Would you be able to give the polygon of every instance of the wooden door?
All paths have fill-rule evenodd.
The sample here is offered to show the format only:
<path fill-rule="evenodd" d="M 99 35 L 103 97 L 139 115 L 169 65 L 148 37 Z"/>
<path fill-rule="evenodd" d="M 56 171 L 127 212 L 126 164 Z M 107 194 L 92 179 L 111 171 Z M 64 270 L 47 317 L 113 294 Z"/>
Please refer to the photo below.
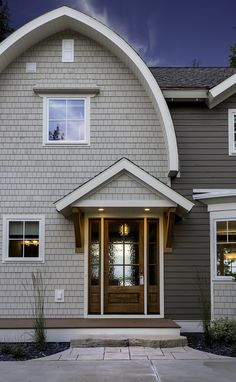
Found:
<path fill-rule="evenodd" d="M 143 220 L 127 220 L 123 219 L 121 220 L 105 220 L 105 235 L 104 258 L 104 314 L 144 314 L 144 284 L 143 280 L 144 270 Z"/>

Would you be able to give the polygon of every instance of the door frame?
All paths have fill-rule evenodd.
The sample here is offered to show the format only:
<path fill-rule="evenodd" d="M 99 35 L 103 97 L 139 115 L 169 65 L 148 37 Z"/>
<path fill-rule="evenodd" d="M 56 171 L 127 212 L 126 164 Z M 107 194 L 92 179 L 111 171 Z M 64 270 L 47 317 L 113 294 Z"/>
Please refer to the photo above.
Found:
<path fill-rule="evenodd" d="M 127 212 L 127 219 L 143 219 L 144 223 L 144 295 L 144 314 L 104 314 L 104 219 L 117 219 L 124 218 L 124 214 L 121 215 L 116 213 L 108 215 L 104 213 L 103 214 L 85 213 L 84 224 L 84 296 L 84 318 L 150 318 L 164 318 L 164 245 L 163 222 L 163 212 L 148 214 L 136 215 L 138 214 L 133 215 Z M 159 244 L 159 255 L 160 267 L 159 271 L 160 285 L 160 314 L 147 314 L 147 219 L 159 219 L 159 235 L 160 239 Z M 89 219 L 101 219 L 101 314 L 89 314 L 88 309 L 89 287 L 88 288 L 89 266 L 88 259 L 89 237 Z"/>

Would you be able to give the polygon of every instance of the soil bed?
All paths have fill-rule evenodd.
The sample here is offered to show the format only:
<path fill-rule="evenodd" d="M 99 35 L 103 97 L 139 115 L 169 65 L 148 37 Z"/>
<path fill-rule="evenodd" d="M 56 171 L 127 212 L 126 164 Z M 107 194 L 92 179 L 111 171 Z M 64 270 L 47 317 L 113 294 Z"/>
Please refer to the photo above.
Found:
<path fill-rule="evenodd" d="M 205 345 L 203 335 L 200 333 L 182 333 L 182 335 L 186 336 L 188 340 L 188 345 L 193 348 L 198 350 L 207 352 L 219 355 L 231 357 L 236 357 L 236 344 L 232 345 L 227 345 L 223 344 L 215 343 L 210 347 Z"/>
<path fill-rule="evenodd" d="M 34 343 L 28 342 L 26 343 L 0 343 L 0 361 L 23 361 L 31 359 L 40 358 L 48 356 L 65 350 L 70 347 L 70 342 L 61 342 L 57 343 L 55 342 L 51 342 L 47 343 L 46 350 L 42 352 L 36 351 Z"/>

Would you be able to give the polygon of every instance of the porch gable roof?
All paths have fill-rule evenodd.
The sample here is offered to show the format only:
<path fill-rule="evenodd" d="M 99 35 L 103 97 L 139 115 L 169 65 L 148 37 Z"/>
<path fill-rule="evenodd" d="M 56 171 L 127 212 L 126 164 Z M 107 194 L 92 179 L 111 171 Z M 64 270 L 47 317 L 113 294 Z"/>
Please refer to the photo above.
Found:
<path fill-rule="evenodd" d="M 186 213 L 190 211 L 194 205 L 194 204 L 184 197 L 159 180 L 142 169 L 131 161 L 126 158 L 123 158 L 118 161 L 91 179 L 60 199 L 55 204 L 57 211 L 63 213 L 67 209 L 90 193 L 94 191 L 99 187 L 106 184 L 110 180 L 115 176 L 124 171 L 136 178 L 143 183 L 146 187 L 150 189 L 150 187 L 156 192 L 163 197 L 164 200 L 168 200 L 180 207 L 180 209 Z"/>

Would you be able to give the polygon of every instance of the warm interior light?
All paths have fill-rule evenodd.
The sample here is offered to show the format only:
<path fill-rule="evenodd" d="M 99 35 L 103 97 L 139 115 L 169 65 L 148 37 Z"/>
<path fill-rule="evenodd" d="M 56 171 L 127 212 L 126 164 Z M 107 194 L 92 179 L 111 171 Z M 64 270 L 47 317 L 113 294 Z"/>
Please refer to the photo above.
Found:
<path fill-rule="evenodd" d="M 128 224 L 122 224 L 119 228 L 119 232 L 121 236 L 126 236 L 128 235 L 130 231 L 130 226 L 129 228 Z"/>
<path fill-rule="evenodd" d="M 150 211 L 150 208 L 145 208 L 144 211 L 146 212 Z"/>
<path fill-rule="evenodd" d="M 26 246 L 34 245 L 37 246 L 39 245 L 39 241 L 37 240 L 31 240 L 33 241 L 29 240 L 25 240 L 24 243 Z"/>
<path fill-rule="evenodd" d="M 104 208 L 98 208 L 99 213 L 100 212 L 103 212 L 104 210 Z"/>
<path fill-rule="evenodd" d="M 230 260 L 236 260 L 236 252 L 230 252 L 232 253 L 228 252 L 230 253 L 225 253 L 224 255 L 225 259 Z"/>

